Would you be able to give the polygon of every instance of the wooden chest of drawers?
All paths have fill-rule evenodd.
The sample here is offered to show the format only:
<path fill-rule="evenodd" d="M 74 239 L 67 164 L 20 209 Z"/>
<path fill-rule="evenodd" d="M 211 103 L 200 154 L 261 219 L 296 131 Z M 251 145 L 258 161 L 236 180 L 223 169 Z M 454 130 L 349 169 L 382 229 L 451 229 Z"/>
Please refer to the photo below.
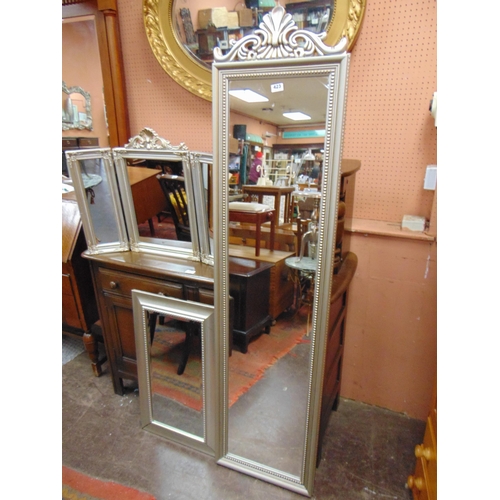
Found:
<path fill-rule="evenodd" d="M 328 331 L 328 337 L 326 351 L 324 373 L 319 438 L 317 460 L 319 466 L 322 451 L 321 446 L 332 410 L 337 410 L 340 395 L 345 336 L 345 328 L 348 300 L 348 290 L 357 266 L 357 257 L 354 253 L 348 252 L 338 272 L 334 276 L 332 285 Z"/>
<path fill-rule="evenodd" d="M 416 464 L 414 474 L 408 477 L 407 486 L 412 490 L 413 500 L 436 500 L 437 496 L 437 388 L 435 386 L 430 409 L 428 416 L 423 442 L 415 447 Z"/>

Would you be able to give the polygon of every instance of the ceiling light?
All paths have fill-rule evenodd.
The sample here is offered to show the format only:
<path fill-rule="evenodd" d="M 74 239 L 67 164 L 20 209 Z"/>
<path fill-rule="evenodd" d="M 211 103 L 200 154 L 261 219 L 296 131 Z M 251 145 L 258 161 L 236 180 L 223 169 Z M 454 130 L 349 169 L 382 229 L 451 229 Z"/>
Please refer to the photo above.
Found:
<path fill-rule="evenodd" d="M 249 89 L 238 89 L 236 90 L 230 90 L 229 93 L 230 95 L 235 97 L 246 102 L 252 103 L 257 102 L 266 102 L 270 100 L 264 96 L 253 91 Z"/>
<path fill-rule="evenodd" d="M 304 113 L 300 112 L 284 112 L 283 115 L 285 117 L 295 121 L 308 120 L 312 119 L 311 118 L 310 116 Z"/>

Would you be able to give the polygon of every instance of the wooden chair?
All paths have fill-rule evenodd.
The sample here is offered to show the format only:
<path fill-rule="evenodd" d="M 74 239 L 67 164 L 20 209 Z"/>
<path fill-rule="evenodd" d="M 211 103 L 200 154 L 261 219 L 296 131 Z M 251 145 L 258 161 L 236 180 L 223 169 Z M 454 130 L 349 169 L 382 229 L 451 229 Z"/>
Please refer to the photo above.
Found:
<path fill-rule="evenodd" d="M 167 201 L 168 208 L 171 214 L 175 227 L 177 238 L 181 241 L 191 241 L 191 234 L 189 221 L 186 195 L 184 177 L 170 174 L 159 174 L 157 178 Z"/>
<path fill-rule="evenodd" d="M 183 350 L 177 371 L 177 375 L 183 375 L 190 353 L 193 335 L 199 334 L 199 324 L 193 321 L 190 321 L 185 323 L 174 320 L 171 320 L 166 323 L 179 328 L 185 332 L 185 340 L 183 344 Z M 151 344 L 153 344 L 155 334 L 156 324 L 159 314 L 155 312 L 150 312 L 148 321 L 149 327 Z M 162 322 L 164 324 L 165 317 L 160 316 L 160 319 L 164 318 Z"/>

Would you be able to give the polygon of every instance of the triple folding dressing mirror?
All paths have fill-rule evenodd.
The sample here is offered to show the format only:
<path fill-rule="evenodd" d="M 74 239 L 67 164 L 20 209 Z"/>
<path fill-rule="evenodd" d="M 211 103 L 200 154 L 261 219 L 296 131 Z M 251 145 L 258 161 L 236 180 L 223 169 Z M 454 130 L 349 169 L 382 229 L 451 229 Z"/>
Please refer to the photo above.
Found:
<path fill-rule="evenodd" d="M 190 152 L 185 144 L 175 146 L 149 128 L 145 128 L 123 147 L 66 151 L 69 172 L 75 187 L 75 194 L 80 207 L 89 253 L 99 253 L 128 250 L 166 255 L 211 263 L 209 229 L 204 227 L 206 210 L 206 192 L 203 188 L 203 174 L 212 160 L 211 155 Z M 171 235 L 157 230 L 163 212 L 169 211 L 176 219 L 176 233 Z M 184 235 L 179 229 L 183 222 Z M 175 185 L 177 192 L 169 190 Z"/>

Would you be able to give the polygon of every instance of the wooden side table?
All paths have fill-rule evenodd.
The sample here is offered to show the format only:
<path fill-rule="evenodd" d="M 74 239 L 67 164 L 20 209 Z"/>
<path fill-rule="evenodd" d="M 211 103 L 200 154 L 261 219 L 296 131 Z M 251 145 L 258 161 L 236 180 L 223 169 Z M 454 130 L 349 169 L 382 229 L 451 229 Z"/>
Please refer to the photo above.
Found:
<path fill-rule="evenodd" d="M 239 210 L 229 208 L 229 220 L 232 222 L 254 223 L 256 227 L 256 236 L 255 255 L 259 257 L 260 253 L 261 229 L 261 225 L 269 221 L 271 229 L 270 234 L 269 248 L 272 252 L 274 248 L 276 219 L 275 221 L 275 210 L 272 209 L 256 211 L 248 210 Z"/>
<path fill-rule="evenodd" d="M 263 203 L 263 196 L 273 196 L 275 199 L 274 208 L 276 212 L 278 221 L 277 226 L 280 227 L 279 219 L 281 211 L 281 197 L 285 196 L 284 217 L 283 225 L 291 223 L 291 195 L 295 190 L 295 186 L 269 186 L 247 185 L 242 186 L 243 193 L 252 196 L 258 196 L 258 203 Z"/>

